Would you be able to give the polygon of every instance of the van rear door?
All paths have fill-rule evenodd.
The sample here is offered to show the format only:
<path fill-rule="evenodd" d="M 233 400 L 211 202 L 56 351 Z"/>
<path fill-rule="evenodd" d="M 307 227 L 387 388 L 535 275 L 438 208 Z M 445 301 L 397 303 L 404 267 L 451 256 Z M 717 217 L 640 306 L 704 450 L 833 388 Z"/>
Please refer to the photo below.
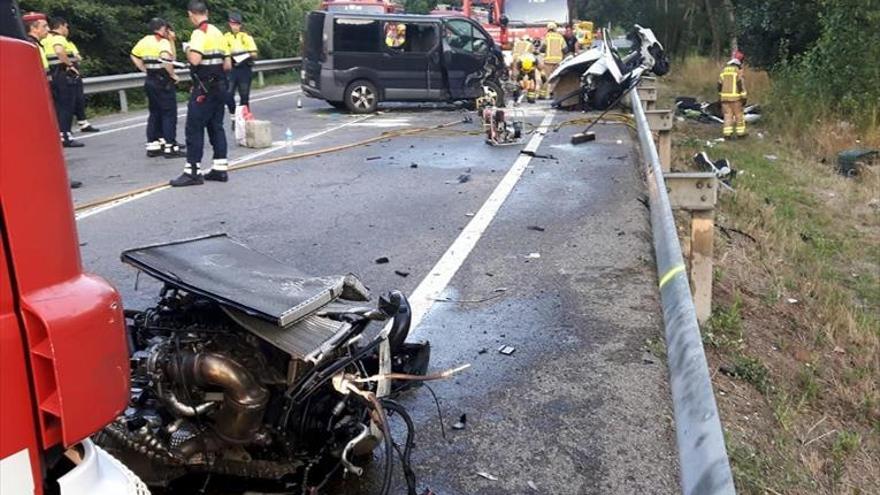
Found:
<path fill-rule="evenodd" d="M 301 83 L 316 90 L 320 90 L 321 80 L 321 67 L 324 60 L 324 47 L 323 36 L 325 17 L 325 12 L 310 12 L 306 17 L 306 29 L 304 34 L 302 52 L 303 59 Z"/>
<path fill-rule="evenodd" d="M 481 79 L 493 45 L 484 33 L 470 19 L 456 18 L 444 19 L 443 48 L 443 59 L 444 69 L 447 73 L 450 96 L 454 99 L 470 99 L 479 97 L 482 93 L 482 83 Z"/>

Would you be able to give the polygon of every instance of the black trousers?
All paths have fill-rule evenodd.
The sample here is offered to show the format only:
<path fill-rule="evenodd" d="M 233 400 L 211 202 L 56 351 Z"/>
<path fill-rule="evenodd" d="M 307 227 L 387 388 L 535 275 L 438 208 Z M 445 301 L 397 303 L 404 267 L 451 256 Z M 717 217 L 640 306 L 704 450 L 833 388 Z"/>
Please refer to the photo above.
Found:
<path fill-rule="evenodd" d="M 80 78 L 70 75 L 67 71 L 58 69 L 52 72 L 51 90 L 60 132 L 66 135 L 70 133 L 73 117 L 75 112 L 77 85 Z"/>
<path fill-rule="evenodd" d="M 147 96 L 149 113 L 146 132 L 148 142 L 156 142 L 162 137 L 168 145 L 176 143 L 177 121 L 177 106 L 175 85 L 169 78 L 160 76 L 148 75 L 146 79 L 144 88 Z"/>
<path fill-rule="evenodd" d="M 227 93 L 226 81 L 221 77 L 215 82 L 207 86 L 207 92 L 203 91 L 196 85 L 193 89 L 189 100 L 186 127 L 187 162 L 193 165 L 201 163 L 203 157 L 204 137 L 206 130 L 213 150 L 213 159 L 227 159 L 227 142 L 223 123 L 225 112 Z"/>
<path fill-rule="evenodd" d="M 248 105 L 252 79 L 252 67 L 244 63 L 234 66 L 228 77 L 229 81 L 229 86 L 227 104 L 230 114 L 234 114 L 235 110 L 235 94 L 238 90 L 239 98 L 239 104 L 243 106 Z"/>
<path fill-rule="evenodd" d="M 80 76 L 75 85 L 75 94 L 74 115 L 79 122 L 87 120 L 85 110 L 85 103 L 84 86 L 82 78 Z"/>

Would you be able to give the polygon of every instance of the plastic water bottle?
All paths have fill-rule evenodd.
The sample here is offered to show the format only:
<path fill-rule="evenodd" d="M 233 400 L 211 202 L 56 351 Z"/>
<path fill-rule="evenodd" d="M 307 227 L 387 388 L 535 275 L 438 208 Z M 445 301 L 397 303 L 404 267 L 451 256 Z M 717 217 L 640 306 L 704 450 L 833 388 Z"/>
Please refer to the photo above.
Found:
<path fill-rule="evenodd" d="M 293 134 L 292 130 L 288 127 L 286 130 L 285 135 L 285 139 L 286 147 L 288 152 L 291 152 L 293 147 Z"/>

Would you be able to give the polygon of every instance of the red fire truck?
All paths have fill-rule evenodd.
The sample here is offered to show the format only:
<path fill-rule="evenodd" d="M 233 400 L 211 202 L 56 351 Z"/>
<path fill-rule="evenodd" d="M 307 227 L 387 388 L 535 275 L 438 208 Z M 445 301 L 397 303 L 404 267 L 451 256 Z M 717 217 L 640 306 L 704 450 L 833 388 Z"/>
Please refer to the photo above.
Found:
<path fill-rule="evenodd" d="M 561 28 L 570 22 L 570 13 L 567 0 L 463 0 L 462 10 L 464 14 L 479 21 L 487 31 L 504 49 L 509 49 L 516 38 L 526 35 L 530 36 L 534 39 L 542 39 L 546 33 L 546 27 L 549 22 L 554 22 Z"/>
<path fill-rule="evenodd" d="M 405 12 L 403 8 L 400 4 L 390 1 L 382 0 L 323 0 L 319 10 L 334 12 L 365 13 L 366 14 L 397 14 Z"/>
<path fill-rule="evenodd" d="M 14 1 L 0 0 L 0 56 L 5 66 L 0 72 L 0 237 L 0 453 L 0 491 L 3 495 L 80 494 L 111 495 L 150 493 L 127 468 L 88 439 L 123 411 L 129 399 L 129 366 L 124 317 L 119 294 L 107 281 L 83 271 L 66 170 L 47 82 L 36 47 L 25 39 Z"/>

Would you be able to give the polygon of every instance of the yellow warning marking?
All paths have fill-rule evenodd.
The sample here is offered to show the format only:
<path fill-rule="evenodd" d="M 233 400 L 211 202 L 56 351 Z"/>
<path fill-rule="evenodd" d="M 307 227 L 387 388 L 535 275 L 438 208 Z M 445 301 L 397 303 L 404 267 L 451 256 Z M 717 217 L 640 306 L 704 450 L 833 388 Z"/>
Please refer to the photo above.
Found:
<path fill-rule="evenodd" d="M 661 278 L 659 284 L 659 288 L 661 289 L 677 274 L 685 271 L 685 267 L 682 263 L 668 270 Z"/>

